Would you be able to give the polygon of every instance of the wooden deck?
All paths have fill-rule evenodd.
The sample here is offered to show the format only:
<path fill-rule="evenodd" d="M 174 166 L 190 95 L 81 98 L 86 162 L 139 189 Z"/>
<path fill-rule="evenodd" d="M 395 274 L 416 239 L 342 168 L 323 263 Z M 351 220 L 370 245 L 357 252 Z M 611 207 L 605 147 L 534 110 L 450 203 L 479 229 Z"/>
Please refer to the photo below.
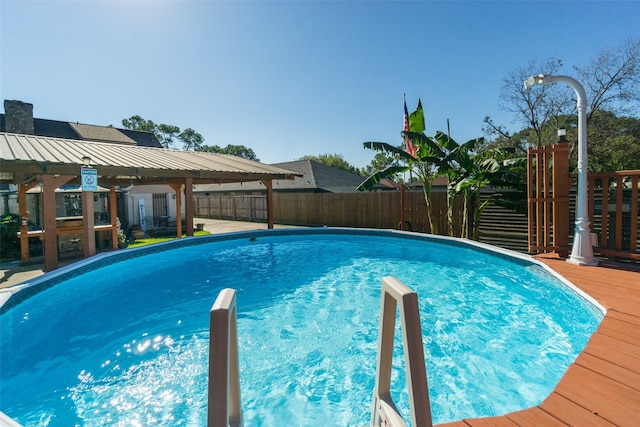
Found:
<path fill-rule="evenodd" d="M 551 256 L 540 256 L 540 260 L 597 300 L 607 309 L 607 314 L 583 351 L 569 368 L 551 395 L 539 406 L 498 417 L 476 418 L 443 424 L 439 427 L 523 426 L 640 426 L 640 268 L 625 268 L 605 262 L 600 267 L 576 266 Z"/>

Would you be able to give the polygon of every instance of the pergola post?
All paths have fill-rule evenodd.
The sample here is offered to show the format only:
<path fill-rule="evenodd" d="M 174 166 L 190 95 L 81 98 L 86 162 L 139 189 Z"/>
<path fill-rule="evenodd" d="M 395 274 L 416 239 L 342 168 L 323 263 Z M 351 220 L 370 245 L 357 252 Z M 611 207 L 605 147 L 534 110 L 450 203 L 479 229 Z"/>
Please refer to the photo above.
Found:
<path fill-rule="evenodd" d="M 117 207 L 116 188 L 115 184 L 110 186 L 109 202 L 110 208 L 111 230 L 112 249 L 118 249 L 118 228 Z"/>
<path fill-rule="evenodd" d="M 273 181 L 269 179 L 261 180 L 261 182 L 265 185 L 266 189 L 267 209 L 267 217 L 268 229 L 274 229 L 274 216 L 273 211 L 274 213 L 273 192 Z"/>
<path fill-rule="evenodd" d="M 58 246 L 56 216 L 56 200 L 55 189 L 76 177 L 67 175 L 62 175 L 42 174 L 43 201 L 43 231 L 44 271 L 48 272 L 58 268 Z"/>
<path fill-rule="evenodd" d="M 91 191 L 82 191 L 82 198 L 83 225 L 84 257 L 86 258 L 96 254 L 95 228 L 94 203 L 94 193 Z"/>
<path fill-rule="evenodd" d="M 188 236 L 194 236 L 194 220 L 193 197 L 193 178 L 186 178 L 185 183 L 185 200 L 186 234 Z"/>
<path fill-rule="evenodd" d="M 28 190 L 32 188 L 38 183 L 34 180 L 28 184 L 18 184 L 18 202 L 20 222 L 20 230 L 19 234 L 21 253 L 21 263 L 24 264 L 28 263 L 30 259 L 29 248 L 28 226 L 29 216 L 29 212 L 27 209 L 27 201 L 26 194 Z"/>
<path fill-rule="evenodd" d="M 175 192 L 176 198 L 176 223 L 177 231 L 176 229 L 177 238 L 182 238 L 182 225 L 181 206 L 182 184 L 169 184 Z"/>

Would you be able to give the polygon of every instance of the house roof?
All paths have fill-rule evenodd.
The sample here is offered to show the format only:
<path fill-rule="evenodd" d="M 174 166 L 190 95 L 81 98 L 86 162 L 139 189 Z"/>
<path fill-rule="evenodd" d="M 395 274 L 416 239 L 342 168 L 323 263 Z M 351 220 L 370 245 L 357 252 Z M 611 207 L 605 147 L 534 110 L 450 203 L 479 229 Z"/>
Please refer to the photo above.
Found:
<path fill-rule="evenodd" d="M 162 146 L 155 136 L 152 132 L 140 131 L 116 128 L 111 126 L 104 126 L 92 125 L 45 119 L 34 118 L 34 135 L 39 136 L 70 139 L 106 142 L 123 143 L 142 146 L 161 148 Z M 6 132 L 5 119 L 5 114 L 0 114 L 0 132 Z"/>
<path fill-rule="evenodd" d="M 253 181 L 265 179 L 292 179 L 297 173 L 277 166 L 271 166 L 235 156 L 201 152 L 192 152 L 110 143 L 86 141 L 7 133 L 0 133 L 0 169 L 4 175 L 11 173 L 11 178 L 3 177 L 13 183 L 26 182 L 35 174 L 45 173 L 76 176 L 77 181 L 83 162 L 83 157 L 88 156 L 92 167 L 97 169 L 99 182 L 103 185 L 108 183 L 120 185 L 158 183 L 168 183 L 172 180 L 192 178 L 194 183 L 219 182 L 219 183 Z"/>
<path fill-rule="evenodd" d="M 70 125 L 80 136 L 84 140 L 109 142 L 120 143 L 124 143 L 132 145 L 137 145 L 135 141 L 117 129 L 112 127 L 99 126 L 76 123 L 70 123 Z"/>
<path fill-rule="evenodd" d="M 296 172 L 302 175 L 297 177 L 292 180 L 274 180 L 273 185 L 274 191 L 309 191 L 338 193 L 357 192 L 356 188 L 365 178 L 359 175 L 355 174 L 311 160 L 301 160 L 289 162 L 272 164 L 273 166 L 282 168 Z M 199 185 L 194 188 L 194 192 L 222 192 L 255 191 L 264 190 L 265 187 L 256 182 L 255 183 L 231 184 L 220 185 L 210 184 Z"/>

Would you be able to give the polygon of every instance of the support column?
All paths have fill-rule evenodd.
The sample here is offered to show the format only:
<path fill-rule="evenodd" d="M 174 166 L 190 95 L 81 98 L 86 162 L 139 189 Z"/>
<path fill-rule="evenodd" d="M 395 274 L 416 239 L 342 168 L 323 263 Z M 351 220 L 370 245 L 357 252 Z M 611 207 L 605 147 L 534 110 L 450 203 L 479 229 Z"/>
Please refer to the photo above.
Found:
<path fill-rule="evenodd" d="M 185 200 L 186 234 L 188 236 L 194 236 L 194 217 L 193 194 L 193 179 L 188 177 L 185 181 Z"/>
<path fill-rule="evenodd" d="M 175 192 L 176 198 L 176 223 L 177 231 L 176 229 L 177 238 L 182 238 L 182 223 L 181 208 L 182 184 L 169 184 Z"/>
<path fill-rule="evenodd" d="M 109 199 L 110 207 L 111 231 L 112 249 L 118 249 L 118 232 L 117 203 L 116 186 L 111 184 L 110 189 Z"/>
<path fill-rule="evenodd" d="M 44 267 L 44 271 L 48 272 L 58 268 L 58 246 L 56 217 L 56 202 L 55 189 L 74 178 L 74 176 L 57 176 L 49 174 L 42 175 L 43 197 L 43 233 Z"/>
<path fill-rule="evenodd" d="M 273 180 L 260 180 L 265 185 L 266 189 L 267 199 L 267 217 L 268 229 L 274 229 L 274 213 L 273 190 Z"/>
<path fill-rule="evenodd" d="M 35 180 L 28 184 L 18 184 L 18 199 L 20 223 L 20 230 L 19 234 L 21 253 L 21 263 L 24 264 L 28 263 L 30 259 L 29 249 L 28 222 L 30 213 L 27 209 L 27 203 L 26 192 L 37 184 L 37 180 Z"/>
<path fill-rule="evenodd" d="M 94 193 L 89 191 L 83 191 L 82 194 L 83 227 L 84 257 L 86 258 L 96 254 L 95 228 L 94 203 Z"/>

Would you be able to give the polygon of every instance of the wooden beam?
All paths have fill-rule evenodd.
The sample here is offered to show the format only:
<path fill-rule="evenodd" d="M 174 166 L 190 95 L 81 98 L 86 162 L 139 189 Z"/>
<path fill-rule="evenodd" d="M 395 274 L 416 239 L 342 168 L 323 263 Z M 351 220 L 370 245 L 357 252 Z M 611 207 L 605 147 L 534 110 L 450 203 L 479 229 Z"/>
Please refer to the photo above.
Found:
<path fill-rule="evenodd" d="M 18 199 L 20 223 L 20 230 L 19 234 L 21 253 L 21 260 L 22 264 L 28 263 L 30 259 L 29 249 L 28 228 L 28 221 L 29 213 L 27 209 L 27 204 L 26 193 L 27 189 L 25 184 L 18 184 Z"/>
<path fill-rule="evenodd" d="M 193 179 L 187 178 L 185 181 L 185 205 L 186 227 L 186 236 L 194 236 L 194 217 L 193 194 Z"/>
<path fill-rule="evenodd" d="M 42 174 L 43 200 L 43 224 L 44 240 L 43 244 L 44 256 L 44 271 L 48 272 L 58 268 L 58 247 L 56 217 L 56 200 L 55 189 L 66 183 L 75 176 L 69 176 L 46 174 Z"/>
<path fill-rule="evenodd" d="M 182 238 L 182 223 L 181 208 L 181 204 L 182 184 L 169 184 L 171 188 L 175 191 L 176 199 L 176 223 L 177 231 L 176 229 L 177 238 Z"/>
<path fill-rule="evenodd" d="M 273 185 L 273 181 L 270 179 L 260 180 L 265 185 L 266 189 L 267 201 L 267 215 L 268 229 L 274 229 L 274 216 Z"/>
<path fill-rule="evenodd" d="M 117 207 L 117 203 L 116 186 L 111 184 L 110 189 L 109 199 L 111 226 L 112 226 L 111 231 L 112 249 L 118 249 L 118 228 Z"/>
<path fill-rule="evenodd" d="M 28 263 L 30 259 L 29 247 L 28 224 L 30 213 L 27 209 L 27 200 L 26 195 L 27 191 L 37 185 L 38 181 L 34 178 L 31 182 L 26 184 L 22 183 L 18 183 L 18 199 L 20 223 L 20 230 L 19 234 L 21 253 L 21 263 L 24 264 Z"/>
<path fill-rule="evenodd" d="M 94 203 L 94 193 L 90 191 L 83 191 L 82 194 L 83 229 L 83 239 L 84 257 L 86 258 L 96 254 L 95 228 Z"/>

